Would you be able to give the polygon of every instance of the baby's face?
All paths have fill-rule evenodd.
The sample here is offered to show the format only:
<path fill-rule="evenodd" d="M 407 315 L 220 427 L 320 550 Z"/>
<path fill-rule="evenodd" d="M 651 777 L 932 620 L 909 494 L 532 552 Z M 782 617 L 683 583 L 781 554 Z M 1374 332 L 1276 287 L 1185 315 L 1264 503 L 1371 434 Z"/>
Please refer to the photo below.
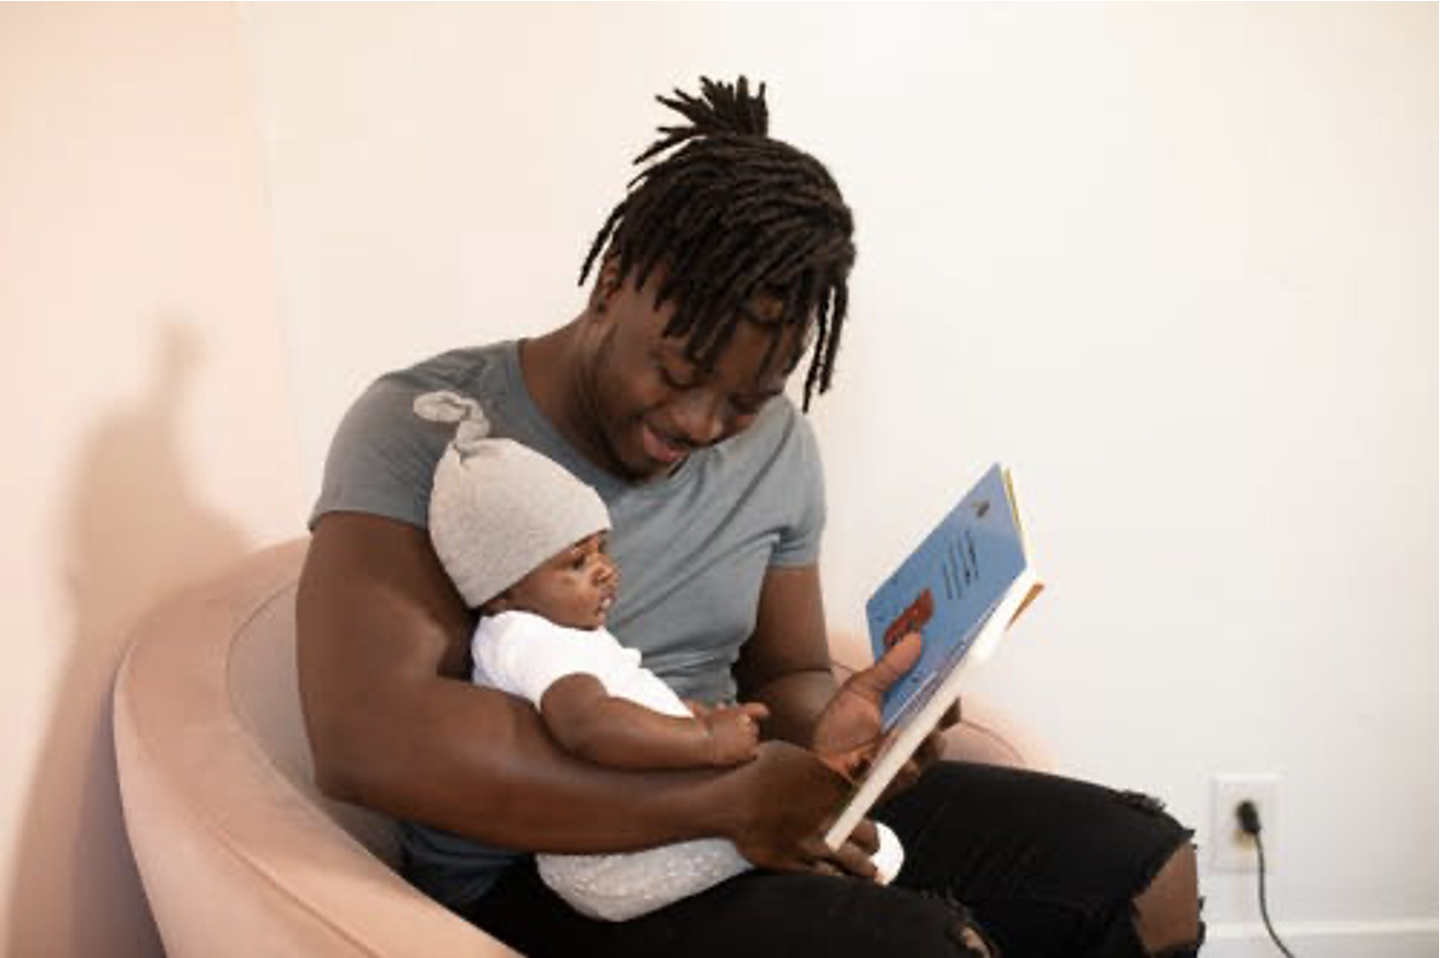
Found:
<path fill-rule="evenodd" d="M 580 629 L 594 629 L 603 626 L 618 591 L 620 574 L 606 550 L 607 533 L 601 532 L 575 543 L 534 569 L 507 591 L 508 607 L 533 612 L 559 625 Z"/>

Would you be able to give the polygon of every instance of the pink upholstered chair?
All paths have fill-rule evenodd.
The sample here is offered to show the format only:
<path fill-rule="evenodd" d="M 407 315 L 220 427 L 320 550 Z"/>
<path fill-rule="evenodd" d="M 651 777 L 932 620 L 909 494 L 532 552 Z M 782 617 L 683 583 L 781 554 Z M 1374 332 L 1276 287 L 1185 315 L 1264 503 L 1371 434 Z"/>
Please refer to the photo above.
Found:
<path fill-rule="evenodd" d="M 114 692 L 115 734 L 126 825 L 149 900 L 170 958 L 395 956 L 420 954 L 478 958 L 515 954 L 415 891 L 395 873 L 396 847 L 387 821 L 374 813 L 325 799 L 313 785 L 309 750 L 301 718 L 294 662 L 294 595 L 307 542 L 299 539 L 252 554 L 228 572 L 185 591 L 154 610 L 138 627 Z M 1036 763 L 998 719 L 974 703 L 967 703 L 966 720 L 951 739 L 955 755 L 1010 765 Z"/>

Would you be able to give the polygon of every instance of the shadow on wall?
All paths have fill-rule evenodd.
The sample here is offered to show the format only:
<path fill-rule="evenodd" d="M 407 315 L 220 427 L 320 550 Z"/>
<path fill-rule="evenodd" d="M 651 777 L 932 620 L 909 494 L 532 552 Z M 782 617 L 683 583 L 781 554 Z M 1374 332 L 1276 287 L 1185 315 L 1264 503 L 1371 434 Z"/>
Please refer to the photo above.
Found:
<path fill-rule="evenodd" d="M 237 558 L 250 547 L 236 526 L 206 507 L 187 489 L 178 440 L 179 419 L 202 354 L 193 329 L 173 320 L 161 328 L 155 371 L 145 393 L 131 409 L 97 410 L 80 448 L 64 516 L 55 524 L 66 536 L 64 575 L 73 607 L 74 628 L 55 678 L 53 705 L 27 801 L 13 867 L 7 956 L 161 955 L 161 945 L 145 901 L 123 825 L 112 736 L 111 691 L 132 623 L 157 599 Z"/>

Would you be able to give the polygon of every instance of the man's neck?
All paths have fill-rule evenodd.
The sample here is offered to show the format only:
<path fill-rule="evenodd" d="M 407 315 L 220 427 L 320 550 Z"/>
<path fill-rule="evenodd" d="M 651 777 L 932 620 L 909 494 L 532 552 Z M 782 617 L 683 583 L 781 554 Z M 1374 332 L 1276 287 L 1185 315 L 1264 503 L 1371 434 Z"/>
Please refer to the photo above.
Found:
<path fill-rule="evenodd" d="M 520 345 L 520 367 L 527 389 L 540 412 L 576 450 L 594 465 L 614 475 L 620 475 L 596 424 L 586 379 L 587 373 L 580 337 L 583 317 L 540 337 L 522 341 Z"/>

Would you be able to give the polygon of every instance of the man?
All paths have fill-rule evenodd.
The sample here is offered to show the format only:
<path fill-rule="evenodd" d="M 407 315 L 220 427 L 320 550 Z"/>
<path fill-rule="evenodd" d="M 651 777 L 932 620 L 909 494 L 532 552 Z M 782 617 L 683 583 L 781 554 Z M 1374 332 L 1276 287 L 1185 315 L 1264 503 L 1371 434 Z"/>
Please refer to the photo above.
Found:
<path fill-rule="evenodd" d="M 703 81 L 702 95 L 661 100 L 686 118 L 636 161 L 645 167 L 595 239 L 580 278 L 597 273 L 585 310 L 572 322 L 536 340 L 454 352 L 380 379 L 350 411 L 332 446 L 299 598 L 299 665 L 306 716 L 322 790 L 402 818 L 408 877 L 439 900 L 526 954 L 673 954 L 789 955 L 807 946 L 839 954 L 1188 954 L 1200 939 L 1190 836 L 1152 803 L 1087 785 L 997 769 L 939 764 L 878 810 L 907 848 L 908 864 L 892 888 L 870 882 L 874 829 L 866 822 L 838 853 L 823 846 L 823 828 L 849 789 L 815 754 L 855 752 L 876 735 L 878 697 L 908 662 L 890 657 L 837 691 L 829 666 L 817 559 L 825 509 L 818 453 L 809 426 L 781 391 L 809 351 L 803 404 L 829 387 L 847 310 L 847 280 L 854 258 L 851 215 L 827 170 L 812 157 L 769 136 L 763 85 L 753 96 L 742 78 L 734 87 Z M 424 528 L 429 480 L 445 440 L 409 415 L 414 396 L 445 388 L 478 398 L 495 431 L 546 453 L 599 491 L 613 515 L 612 551 L 628 587 L 611 614 L 611 630 L 684 697 L 715 703 L 740 697 L 765 703 L 771 715 L 758 759 L 730 772 L 623 773 L 569 758 L 546 736 L 528 704 L 464 682 L 471 618 L 435 559 Z M 705 836 L 728 837 L 760 870 L 632 922 L 607 924 L 578 917 L 544 889 L 527 858 L 504 848 L 571 854 L 623 851 Z M 932 741 L 905 785 L 937 754 Z"/>

